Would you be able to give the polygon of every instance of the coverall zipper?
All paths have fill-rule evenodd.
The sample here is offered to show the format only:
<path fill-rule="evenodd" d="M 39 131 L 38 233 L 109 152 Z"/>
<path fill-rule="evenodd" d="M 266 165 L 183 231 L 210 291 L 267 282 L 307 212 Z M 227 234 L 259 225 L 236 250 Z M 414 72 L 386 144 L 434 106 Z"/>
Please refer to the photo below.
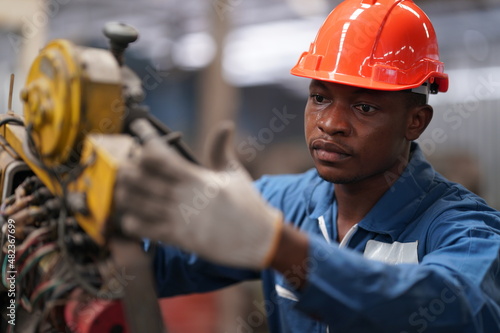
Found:
<path fill-rule="evenodd" d="M 318 219 L 318 224 L 321 232 L 323 236 L 328 243 L 331 243 L 331 239 L 329 234 L 328 231 L 324 217 L 325 216 L 320 216 Z M 354 224 L 349 230 L 346 234 L 342 241 L 339 245 L 339 248 L 346 247 L 348 243 L 354 234 L 357 230 L 357 224 Z M 330 333 L 328 324 L 326 327 L 326 333 Z"/>

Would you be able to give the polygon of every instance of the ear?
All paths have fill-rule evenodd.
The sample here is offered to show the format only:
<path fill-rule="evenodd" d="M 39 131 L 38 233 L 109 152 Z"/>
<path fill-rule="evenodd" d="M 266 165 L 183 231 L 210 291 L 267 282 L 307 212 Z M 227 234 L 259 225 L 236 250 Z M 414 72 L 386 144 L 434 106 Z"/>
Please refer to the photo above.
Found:
<path fill-rule="evenodd" d="M 429 105 L 425 104 L 425 105 L 416 106 L 409 110 L 408 115 L 408 124 L 406 132 L 406 139 L 409 141 L 413 141 L 419 138 L 426 128 L 430 122 L 432 118 L 433 114 L 433 108 Z"/>

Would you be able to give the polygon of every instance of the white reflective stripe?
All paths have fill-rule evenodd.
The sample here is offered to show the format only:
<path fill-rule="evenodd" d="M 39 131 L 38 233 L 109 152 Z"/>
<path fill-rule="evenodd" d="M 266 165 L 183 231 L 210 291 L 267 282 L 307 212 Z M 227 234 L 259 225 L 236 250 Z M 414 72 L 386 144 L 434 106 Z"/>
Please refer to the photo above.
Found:
<path fill-rule="evenodd" d="M 348 243 L 353 235 L 357 230 L 358 226 L 357 224 L 356 224 L 352 226 L 346 234 L 343 239 L 339 245 L 340 248 L 345 247 Z"/>
<path fill-rule="evenodd" d="M 393 243 L 385 243 L 373 240 L 369 240 L 365 248 L 364 255 L 365 258 L 376 260 L 391 264 L 412 263 L 418 263 L 418 241 L 406 243 L 395 242 Z"/>
<path fill-rule="evenodd" d="M 320 216 L 318 219 L 318 221 L 319 227 L 324 237 L 329 244 L 331 241 L 329 234 L 327 229 L 325 220 L 323 216 Z"/>
<path fill-rule="evenodd" d="M 326 224 L 324 217 L 325 216 L 320 216 L 318 219 L 318 221 L 319 227 L 324 237 L 328 243 L 331 243 L 331 241 Z M 327 326 L 326 329 L 326 333 L 329 333 L 329 326 Z"/>
<path fill-rule="evenodd" d="M 298 302 L 298 297 L 289 290 L 285 288 L 280 285 L 276 284 L 275 287 L 275 289 L 278 295 L 284 298 L 294 301 Z"/>

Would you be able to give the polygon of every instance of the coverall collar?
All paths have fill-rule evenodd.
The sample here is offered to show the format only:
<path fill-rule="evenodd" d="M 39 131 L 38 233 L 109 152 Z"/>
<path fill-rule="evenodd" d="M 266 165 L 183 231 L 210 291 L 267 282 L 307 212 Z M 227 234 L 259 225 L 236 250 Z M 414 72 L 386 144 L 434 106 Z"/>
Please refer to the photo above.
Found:
<path fill-rule="evenodd" d="M 427 193 L 430 186 L 435 175 L 435 171 L 425 158 L 422 151 L 417 143 L 411 142 L 411 158 L 403 173 L 385 194 L 381 198 L 362 220 L 358 223 L 358 227 L 370 231 L 389 235 L 393 240 L 396 239 L 410 221 L 416 212 L 421 202 Z M 319 181 L 311 185 L 306 192 L 306 199 L 308 203 L 309 218 L 316 219 L 325 214 L 332 204 L 334 199 L 334 185 L 318 177 Z M 398 206 L 393 203 L 398 201 Z"/>

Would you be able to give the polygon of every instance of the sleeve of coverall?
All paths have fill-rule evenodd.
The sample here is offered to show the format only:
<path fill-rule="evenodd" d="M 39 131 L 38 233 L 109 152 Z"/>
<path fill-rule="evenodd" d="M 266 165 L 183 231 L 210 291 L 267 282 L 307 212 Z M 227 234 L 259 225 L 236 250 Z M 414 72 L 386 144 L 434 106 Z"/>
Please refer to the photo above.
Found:
<path fill-rule="evenodd" d="M 206 292 L 222 288 L 238 282 L 260 278 L 260 272 L 248 270 L 230 268 L 213 264 L 200 258 L 195 255 L 184 252 L 177 248 L 160 244 L 157 244 L 154 250 L 154 272 L 157 288 L 157 293 L 159 297 L 166 297 L 194 293 Z M 146 248 L 149 247 L 146 241 Z"/>
<path fill-rule="evenodd" d="M 395 332 L 399 333 L 412 332 L 499 332 L 500 324 L 500 238 L 497 232 L 485 225 L 471 227 L 464 223 L 449 221 L 432 230 L 429 253 L 425 256 L 420 264 L 391 265 L 363 258 L 361 254 L 348 249 L 336 247 L 313 235 L 310 239 L 310 254 L 313 259 L 306 286 L 300 293 L 298 308 L 329 324 L 332 332 Z"/>

